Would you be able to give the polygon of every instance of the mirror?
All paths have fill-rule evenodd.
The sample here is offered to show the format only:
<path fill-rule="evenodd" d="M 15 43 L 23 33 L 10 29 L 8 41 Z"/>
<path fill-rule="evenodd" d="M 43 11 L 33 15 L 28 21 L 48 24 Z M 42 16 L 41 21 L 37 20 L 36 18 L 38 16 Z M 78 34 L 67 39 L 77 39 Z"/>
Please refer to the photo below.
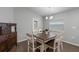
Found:
<path fill-rule="evenodd" d="M 15 32 L 15 26 L 11 26 L 11 32 Z"/>

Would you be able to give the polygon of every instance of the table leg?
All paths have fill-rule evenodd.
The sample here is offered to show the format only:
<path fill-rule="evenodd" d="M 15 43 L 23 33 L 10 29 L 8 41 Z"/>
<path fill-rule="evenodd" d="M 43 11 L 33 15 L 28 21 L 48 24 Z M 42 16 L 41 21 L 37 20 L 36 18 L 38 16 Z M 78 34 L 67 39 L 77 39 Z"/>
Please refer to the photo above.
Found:
<path fill-rule="evenodd" d="M 42 42 L 41 51 L 42 52 L 44 52 L 44 42 Z"/>

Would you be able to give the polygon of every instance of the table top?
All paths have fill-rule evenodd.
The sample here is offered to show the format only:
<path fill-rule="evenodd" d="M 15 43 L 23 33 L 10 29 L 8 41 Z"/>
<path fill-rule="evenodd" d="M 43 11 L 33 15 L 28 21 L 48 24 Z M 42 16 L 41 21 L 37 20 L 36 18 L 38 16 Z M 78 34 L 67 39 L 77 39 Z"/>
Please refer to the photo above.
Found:
<path fill-rule="evenodd" d="M 37 38 L 40 39 L 44 42 L 51 41 L 49 40 L 55 39 L 56 35 L 51 33 L 50 34 L 48 33 L 49 34 L 44 33 L 40 33 L 36 35 L 33 35 Z"/>

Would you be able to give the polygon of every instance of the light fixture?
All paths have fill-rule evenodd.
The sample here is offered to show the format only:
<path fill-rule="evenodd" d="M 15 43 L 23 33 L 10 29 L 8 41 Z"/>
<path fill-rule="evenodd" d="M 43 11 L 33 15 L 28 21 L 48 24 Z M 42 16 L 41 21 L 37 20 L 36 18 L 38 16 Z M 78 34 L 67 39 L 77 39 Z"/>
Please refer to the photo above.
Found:
<path fill-rule="evenodd" d="M 53 16 L 48 16 L 50 17 L 46 16 L 45 18 L 46 20 L 49 19 L 49 20 L 53 19 Z"/>
<path fill-rule="evenodd" d="M 49 12 L 50 16 L 47 16 L 45 17 L 46 20 L 50 19 L 49 20 L 52 20 L 53 19 L 52 13 L 51 12 L 52 12 L 52 7 L 48 7 L 48 12 Z M 50 13 L 51 13 L 51 14 Z"/>
<path fill-rule="evenodd" d="M 50 16 L 49 18 L 50 20 L 53 19 L 53 16 Z"/>
<path fill-rule="evenodd" d="M 46 15 L 45 19 L 47 20 L 48 18 Z"/>

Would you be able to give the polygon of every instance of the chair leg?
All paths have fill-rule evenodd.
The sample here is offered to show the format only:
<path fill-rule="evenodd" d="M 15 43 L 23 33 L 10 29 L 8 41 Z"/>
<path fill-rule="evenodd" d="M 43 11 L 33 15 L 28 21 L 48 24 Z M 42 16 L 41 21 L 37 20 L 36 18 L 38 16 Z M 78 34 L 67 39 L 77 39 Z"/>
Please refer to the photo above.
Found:
<path fill-rule="evenodd" d="M 29 45 L 28 47 L 28 53 L 29 51 Z"/>
<path fill-rule="evenodd" d="M 53 51 L 54 53 L 56 49 L 54 47 Z"/>
<path fill-rule="evenodd" d="M 44 47 L 45 53 L 46 51 L 46 47 Z"/>
<path fill-rule="evenodd" d="M 34 52 L 35 52 L 34 48 L 33 51 Z"/>
<path fill-rule="evenodd" d="M 57 52 L 60 52 L 60 46 L 57 47 Z"/>
<path fill-rule="evenodd" d="M 57 52 L 60 52 L 60 43 L 58 43 L 57 50 Z"/>
<path fill-rule="evenodd" d="M 29 51 L 29 41 L 28 43 L 28 53 Z"/>
<path fill-rule="evenodd" d="M 44 52 L 45 46 L 44 48 L 44 43 L 42 43 L 41 48 L 41 52 Z"/>
<path fill-rule="evenodd" d="M 32 52 L 35 52 L 34 43 L 33 46 Z"/>
<path fill-rule="evenodd" d="M 55 50 L 56 47 L 54 42 L 54 46 L 53 51 L 54 53 L 56 49 Z"/>
<path fill-rule="evenodd" d="M 44 47 L 45 53 L 47 48 L 47 47 L 44 43 Z"/>
<path fill-rule="evenodd" d="M 61 43 L 61 51 L 63 51 L 63 43 Z"/>

